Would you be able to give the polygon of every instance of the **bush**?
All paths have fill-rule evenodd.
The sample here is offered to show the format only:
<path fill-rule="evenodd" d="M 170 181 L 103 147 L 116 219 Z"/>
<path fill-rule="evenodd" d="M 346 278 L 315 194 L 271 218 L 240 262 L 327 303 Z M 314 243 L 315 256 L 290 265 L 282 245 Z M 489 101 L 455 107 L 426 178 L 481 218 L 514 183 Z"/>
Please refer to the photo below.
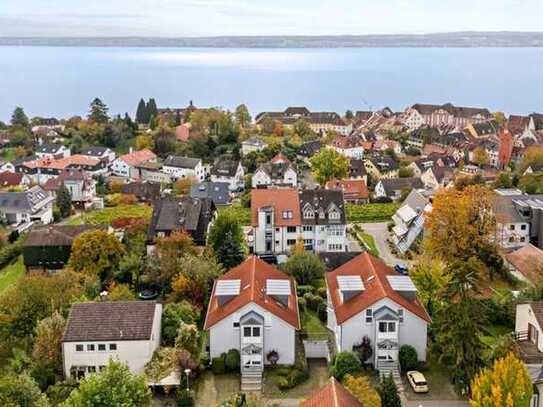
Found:
<path fill-rule="evenodd" d="M 240 366 L 240 354 L 238 350 L 236 349 L 230 349 L 226 355 L 225 358 L 225 365 L 227 370 L 230 371 L 235 371 L 239 370 Z"/>
<path fill-rule="evenodd" d="M 298 305 L 301 310 L 303 310 L 305 309 L 307 305 L 307 300 L 306 302 L 305 298 L 299 297 L 298 300 Z"/>
<path fill-rule="evenodd" d="M 317 293 L 321 298 L 326 299 L 327 297 L 327 291 L 326 287 L 320 287 L 317 289 Z"/>
<path fill-rule="evenodd" d="M 321 297 L 314 295 L 310 293 L 305 293 L 304 298 L 307 304 L 307 307 L 311 310 L 317 312 L 319 306 L 324 303 L 324 299 Z"/>
<path fill-rule="evenodd" d="M 301 252 L 296 252 L 290 256 L 286 263 L 281 266 L 287 273 L 295 278 L 297 283 L 301 285 L 306 285 L 311 284 L 314 280 L 322 278 L 327 268 L 318 255 L 310 252 L 303 251 Z"/>
<path fill-rule="evenodd" d="M 360 360 L 355 353 L 351 352 L 343 351 L 345 352 L 339 352 L 334 359 L 333 364 L 331 370 L 332 375 L 338 380 L 342 380 L 346 374 L 352 374 L 357 372 L 361 370 L 362 365 Z"/>
<path fill-rule="evenodd" d="M 225 373 L 226 369 L 225 368 L 225 354 L 222 354 L 221 356 L 213 358 L 211 364 L 212 370 L 214 374 L 221 374 Z"/>
<path fill-rule="evenodd" d="M 362 340 L 360 344 L 357 344 L 353 346 L 353 351 L 357 354 L 363 365 L 364 365 L 367 360 L 370 359 L 373 354 L 373 347 L 372 347 L 370 338 L 366 335 L 365 335 Z"/>
<path fill-rule="evenodd" d="M 267 360 L 269 361 L 271 365 L 275 367 L 276 366 L 279 359 L 279 355 L 277 351 L 273 350 L 271 350 L 266 356 Z"/>
<path fill-rule="evenodd" d="M 180 389 L 178 390 L 177 399 L 177 406 L 180 407 L 190 407 L 194 406 L 194 396 L 192 392 L 192 391 L 185 389 Z"/>
<path fill-rule="evenodd" d="M 311 293 L 312 295 L 315 289 L 313 286 L 309 285 L 301 285 L 297 287 L 297 290 L 298 296 L 302 297 L 307 293 Z"/>
<path fill-rule="evenodd" d="M 287 369 L 287 368 L 276 371 L 276 375 L 277 373 L 276 384 L 280 390 L 285 390 L 290 389 L 304 382 L 308 378 L 308 374 L 305 372 L 296 368 Z"/>
<path fill-rule="evenodd" d="M 210 364 L 211 361 L 209 352 L 201 352 L 200 357 L 200 364 L 205 368 L 207 368 Z"/>
<path fill-rule="evenodd" d="M 0 268 L 4 267 L 19 256 L 22 252 L 22 247 L 23 239 L 20 239 L 14 243 L 7 245 L 0 250 Z"/>
<path fill-rule="evenodd" d="M 415 370 L 418 366 L 418 356 L 417 352 L 413 346 L 407 345 L 402 345 L 399 351 L 399 359 L 402 372 L 403 371 Z"/>
<path fill-rule="evenodd" d="M 320 303 L 317 309 L 317 315 L 320 321 L 325 322 L 327 322 L 327 307 L 326 303 L 322 302 L 323 303 Z"/>

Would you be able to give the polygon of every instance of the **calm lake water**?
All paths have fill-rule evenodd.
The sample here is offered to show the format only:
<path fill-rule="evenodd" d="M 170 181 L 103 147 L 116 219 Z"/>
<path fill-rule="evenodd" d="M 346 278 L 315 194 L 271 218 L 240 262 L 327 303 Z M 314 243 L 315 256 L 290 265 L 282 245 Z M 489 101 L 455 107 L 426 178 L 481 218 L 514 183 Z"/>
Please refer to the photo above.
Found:
<path fill-rule="evenodd" d="M 246 103 L 253 113 L 265 110 L 281 110 L 290 105 L 305 105 L 314 110 L 331 110 L 343 112 L 347 109 L 364 110 L 386 106 L 399 110 L 415 102 L 438 103 L 452 102 L 461 105 L 484 106 L 509 113 L 527 113 L 543 110 L 543 48 L 487 48 L 465 49 L 437 48 L 295 49 L 97 48 L 43 47 L 0 47 L 0 120 L 8 120 L 15 105 L 23 106 L 29 115 L 68 117 L 75 114 L 85 114 L 90 101 L 97 96 L 103 99 L 113 113 L 129 111 L 132 115 L 140 98 L 155 97 L 159 106 L 186 106 L 191 99 L 198 106 L 221 106 L 233 109 L 238 103 Z"/>

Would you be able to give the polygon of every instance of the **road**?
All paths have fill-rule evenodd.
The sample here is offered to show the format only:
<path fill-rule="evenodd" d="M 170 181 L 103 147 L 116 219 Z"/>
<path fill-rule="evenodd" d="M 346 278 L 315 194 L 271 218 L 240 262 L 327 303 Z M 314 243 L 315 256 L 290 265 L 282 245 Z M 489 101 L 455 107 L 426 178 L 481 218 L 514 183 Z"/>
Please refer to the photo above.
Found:
<path fill-rule="evenodd" d="M 365 223 L 360 225 L 365 232 L 371 235 L 374 239 L 381 258 L 389 265 L 393 266 L 399 263 L 404 264 L 410 264 L 410 262 L 406 260 L 397 258 L 390 250 L 387 240 L 389 233 L 387 227 L 387 223 L 383 222 L 384 223 Z"/>

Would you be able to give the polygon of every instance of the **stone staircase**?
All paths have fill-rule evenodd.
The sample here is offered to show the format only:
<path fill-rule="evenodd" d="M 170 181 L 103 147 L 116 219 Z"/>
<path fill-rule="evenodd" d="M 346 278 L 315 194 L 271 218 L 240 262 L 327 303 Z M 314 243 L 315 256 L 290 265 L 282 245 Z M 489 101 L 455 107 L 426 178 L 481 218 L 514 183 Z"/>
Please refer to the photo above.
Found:
<path fill-rule="evenodd" d="M 252 370 L 244 369 L 241 373 L 241 391 L 243 392 L 262 391 L 262 369 L 256 370 Z"/>
<path fill-rule="evenodd" d="M 399 364 L 396 362 L 389 362 L 379 361 L 377 365 L 377 369 L 379 373 L 379 377 L 382 378 L 390 376 L 392 374 L 393 379 L 399 392 L 402 393 L 404 390 L 404 386 L 401 378 Z"/>

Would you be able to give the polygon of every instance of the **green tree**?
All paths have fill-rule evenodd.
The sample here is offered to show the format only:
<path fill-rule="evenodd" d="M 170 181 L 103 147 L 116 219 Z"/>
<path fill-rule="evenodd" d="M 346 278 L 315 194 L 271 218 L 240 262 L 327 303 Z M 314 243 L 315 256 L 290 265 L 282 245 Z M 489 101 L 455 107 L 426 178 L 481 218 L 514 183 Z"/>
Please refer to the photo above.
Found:
<path fill-rule="evenodd" d="M 32 356 L 35 363 L 42 368 L 51 369 L 58 375 L 62 375 L 63 371 L 63 364 L 61 343 L 66 323 L 65 319 L 57 310 L 50 316 L 45 318 L 38 322 L 35 335 Z"/>
<path fill-rule="evenodd" d="M 74 271 L 84 273 L 91 276 L 98 277 L 103 281 L 109 280 L 112 274 L 118 267 L 120 261 L 125 252 L 122 245 L 114 235 L 102 230 L 96 230 L 83 233 L 74 240 L 72 247 L 72 252 L 68 264 Z"/>
<path fill-rule="evenodd" d="M 93 123 L 104 124 L 108 122 L 109 120 L 108 112 L 108 108 L 106 104 L 102 102 L 99 98 L 95 98 L 90 105 L 90 110 L 88 116 L 88 120 Z"/>
<path fill-rule="evenodd" d="M 315 138 L 317 136 L 315 132 L 311 129 L 310 125 L 303 119 L 299 119 L 294 123 L 293 128 L 293 132 L 296 137 L 298 137 L 304 141 L 310 140 Z"/>
<path fill-rule="evenodd" d="M 143 98 L 141 98 L 138 104 L 137 110 L 136 113 L 136 122 L 139 124 L 147 124 L 149 120 L 148 121 L 147 109 L 146 104 Z"/>
<path fill-rule="evenodd" d="M 0 376 L 0 405 L 8 407 L 49 407 L 49 403 L 46 396 L 40 390 L 40 389 L 33 379 L 26 373 L 15 375 L 12 374 Z"/>
<path fill-rule="evenodd" d="M 543 165 L 543 146 L 539 145 L 535 145 L 528 148 L 523 152 L 521 164 L 519 170 L 519 174 L 524 174 L 524 173 L 528 167 L 533 166 Z"/>
<path fill-rule="evenodd" d="M 380 396 L 381 400 L 381 407 L 401 407 L 401 402 L 396 385 L 391 374 L 383 378 L 379 387 L 378 388 L 378 392 Z"/>
<path fill-rule="evenodd" d="M 437 298 L 439 302 L 439 295 L 449 282 L 451 276 L 446 272 L 444 263 L 438 259 L 432 258 L 428 256 L 423 256 L 418 258 L 416 264 L 410 271 L 410 276 L 417 288 L 418 297 L 427 310 L 430 316 L 434 315 L 435 306 L 434 302 Z"/>
<path fill-rule="evenodd" d="M 506 172 L 500 172 L 496 178 L 496 179 L 493 184 L 494 189 L 495 188 L 509 188 L 513 187 L 513 181 L 510 173 Z"/>
<path fill-rule="evenodd" d="M 519 189 L 528 194 L 539 194 L 543 193 L 543 173 L 533 173 L 531 174 L 527 174 L 521 177 L 518 184 Z"/>
<path fill-rule="evenodd" d="M 348 374 L 353 374 L 357 373 L 361 370 L 362 364 L 359 358 L 355 353 L 346 351 L 341 352 L 337 353 L 333 361 L 331 369 L 331 373 L 336 379 L 341 380 Z"/>
<path fill-rule="evenodd" d="M 56 204 L 60 212 L 61 218 L 65 218 L 70 215 L 72 206 L 72 200 L 70 192 L 62 182 L 57 191 Z"/>
<path fill-rule="evenodd" d="M 110 360 L 109 364 L 100 373 L 94 374 L 81 381 L 79 388 L 73 391 L 68 399 L 59 406 L 64 407 L 80 407 L 84 406 L 101 407 L 147 407 L 151 405 L 151 393 L 146 383 L 144 375 L 133 375 L 125 364 L 118 361 Z"/>
<path fill-rule="evenodd" d="M 299 285 L 306 285 L 311 284 L 316 280 L 322 278 L 326 270 L 326 268 L 319 256 L 313 253 L 305 251 L 297 251 L 291 255 L 283 266 L 284 270 L 289 274 L 293 276 Z"/>
<path fill-rule="evenodd" d="M 182 266 L 181 262 L 185 255 L 196 255 L 197 251 L 192 238 L 184 232 L 180 231 L 165 237 L 157 239 L 156 246 L 156 250 L 158 257 L 159 264 L 158 275 L 151 275 L 152 280 L 161 285 L 165 290 L 169 289 L 172 280 L 179 272 Z"/>
<path fill-rule="evenodd" d="M 348 176 L 349 162 L 348 158 L 334 150 L 329 148 L 323 148 L 310 159 L 310 163 L 312 168 L 312 171 L 317 181 L 321 186 L 325 185 L 327 181 L 334 179 L 340 180 Z"/>
<path fill-rule="evenodd" d="M 235 117 L 238 124 L 243 128 L 245 128 L 251 121 L 251 117 L 248 109 L 246 105 L 244 104 L 240 104 L 242 105 L 237 106 L 235 110 Z"/>
<path fill-rule="evenodd" d="M 175 132 L 171 129 L 167 127 L 160 127 L 154 132 L 152 136 L 154 141 L 154 152 L 160 157 L 164 158 L 174 153 L 176 149 L 177 143 Z"/>
<path fill-rule="evenodd" d="M 234 212 L 226 210 L 220 212 L 217 218 L 213 224 L 208 235 L 208 244 L 213 250 L 217 257 L 219 262 L 227 269 L 234 267 L 241 263 L 244 259 L 246 250 L 245 245 L 245 240 L 240 222 L 236 217 Z"/>
<path fill-rule="evenodd" d="M 12 115 L 11 120 L 11 125 L 16 126 L 20 126 L 26 128 L 30 127 L 29 126 L 29 120 L 22 107 L 16 107 Z"/>
<path fill-rule="evenodd" d="M 146 113 L 148 117 L 149 121 L 151 117 L 158 117 L 158 111 L 156 103 L 154 98 L 150 98 L 148 103 L 146 106 Z"/>
<path fill-rule="evenodd" d="M 473 407 L 525 407 L 530 405 L 533 391 L 533 385 L 530 375 L 523 362 L 511 353 L 504 358 L 496 360 L 491 368 L 482 370 L 473 380 L 471 384 L 471 396 L 470 405 Z"/>
<path fill-rule="evenodd" d="M 484 318 L 479 301 L 476 298 L 479 293 L 480 281 L 479 276 L 481 264 L 477 259 L 470 259 L 466 261 L 459 260 L 450 264 L 447 271 L 451 276 L 449 284 L 444 289 L 440 296 L 444 304 L 438 310 L 434 319 L 433 330 L 435 338 L 435 349 L 439 349 L 439 360 L 443 365 L 450 366 L 454 385 L 459 394 L 469 389 L 470 381 L 484 364 L 483 356 L 485 347 L 481 340 Z"/>
<path fill-rule="evenodd" d="M 191 357 L 197 360 L 199 359 L 200 352 L 199 337 L 199 333 L 196 325 L 181 323 L 176 336 L 175 343 L 176 348 L 185 350 L 190 353 Z"/>
<path fill-rule="evenodd" d="M 181 323 L 194 324 L 198 321 L 200 312 L 197 308 L 185 300 L 178 303 L 174 302 L 165 305 L 162 315 L 162 323 L 161 327 L 162 331 L 162 340 L 164 345 L 169 346 L 173 346 Z"/>

